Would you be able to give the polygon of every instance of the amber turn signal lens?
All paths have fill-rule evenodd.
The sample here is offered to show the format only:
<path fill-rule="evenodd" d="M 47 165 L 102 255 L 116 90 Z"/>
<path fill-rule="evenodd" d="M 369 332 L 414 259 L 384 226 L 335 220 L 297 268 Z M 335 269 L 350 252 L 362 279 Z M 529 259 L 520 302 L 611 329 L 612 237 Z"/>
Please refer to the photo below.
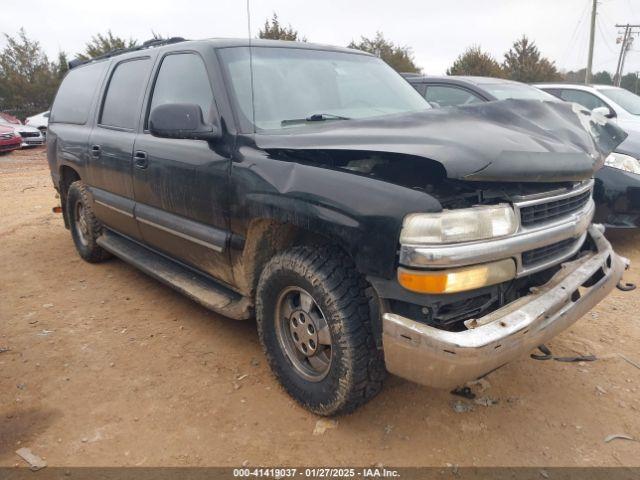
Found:
<path fill-rule="evenodd" d="M 406 289 L 417 293 L 440 294 L 453 293 L 471 290 L 499 283 L 513 279 L 516 273 L 516 267 L 513 259 L 506 259 L 500 261 L 460 268 L 434 271 L 420 271 L 398 268 L 398 282 Z"/>
<path fill-rule="evenodd" d="M 62 213 L 62 209 L 61 206 L 56 206 L 52 208 L 52 212 L 55 213 Z"/>

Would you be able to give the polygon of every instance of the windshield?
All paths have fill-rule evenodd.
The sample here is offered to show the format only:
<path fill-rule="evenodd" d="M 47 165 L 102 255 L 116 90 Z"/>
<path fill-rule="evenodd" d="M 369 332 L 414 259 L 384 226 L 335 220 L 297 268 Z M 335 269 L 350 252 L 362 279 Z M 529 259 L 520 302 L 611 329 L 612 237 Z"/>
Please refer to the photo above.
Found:
<path fill-rule="evenodd" d="M 636 115 L 640 115 L 640 96 L 637 95 L 625 89 L 619 88 L 605 88 L 597 90 L 602 94 L 616 103 L 629 113 Z"/>
<path fill-rule="evenodd" d="M 510 99 L 528 99 L 544 101 L 558 101 L 557 98 L 543 91 L 525 84 L 499 83 L 494 83 L 492 84 L 481 84 L 480 86 L 489 92 L 499 100 Z"/>
<path fill-rule="evenodd" d="M 429 109 L 429 105 L 414 88 L 380 59 L 366 55 L 330 51 L 289 48 L 253 47 L 252 63 L 255 113 L 252 108 L 251 95 L 251 73 L 248 47 L 233 47 L 220 50 L 221 57 L 231 84 L 238 106 L 248 121 L 255 119 L 255 129 L 272 130 L 316 124 L 320 121 L 334 122 Z"/>

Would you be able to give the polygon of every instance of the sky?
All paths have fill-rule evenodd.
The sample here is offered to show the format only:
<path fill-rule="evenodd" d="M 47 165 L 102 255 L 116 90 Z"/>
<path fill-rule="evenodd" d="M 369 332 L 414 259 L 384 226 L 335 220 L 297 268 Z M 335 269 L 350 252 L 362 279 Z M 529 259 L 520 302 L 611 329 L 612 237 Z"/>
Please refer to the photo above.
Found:
<path fill-rule="evenodd" d="M 373 37 L 378 30 L 395 43 L 412 48 L 415 62 L 426 74 L 443 74 L 459 54 L 472 45 L 478 45 L 500 61 L 515 39 L 525 34 L 535 41 L 542 54 L 554 61 L 560 70 L 575 70 L 586 66 L 591 0 L 321 0 L 250 0 L 252 36 L 256 36 L 265 19 L 276 12 L 283 23 L 290 24 L 311 42 L 344 46 L 361 36 Z M 30 38 L 38 40 L 50 58 L 55 59 L 60 49 L 68 53 L 70 58 L 81 51 L 93 34 L 110 30 L 116 35 L 143 41 L 152 37 L 152 31 L 165 36 L 180 36 L 191 39 L 218 37 L 246 37 L 248 33 L 247 0 L 55 0 L 29 0 L 29 14 L 9 15 L 5 7 L 0 18 L 0 32 L 13 35 L 23 26 Z M 640 0 L 599 0 L 594 59 L 594 71 L 604 70 L 615 71 L 619 49 L 616 23 L 640 23 Z M 626 59 L 625 73 L 640 71 L 640 36 Z M 6 44 L 4 36 L 0 40 L 0 48 Z M 18 8 L 16 2 L 10 2 L 11 8 Z M 0 0 L 0 5 L 9 0 Z"/>

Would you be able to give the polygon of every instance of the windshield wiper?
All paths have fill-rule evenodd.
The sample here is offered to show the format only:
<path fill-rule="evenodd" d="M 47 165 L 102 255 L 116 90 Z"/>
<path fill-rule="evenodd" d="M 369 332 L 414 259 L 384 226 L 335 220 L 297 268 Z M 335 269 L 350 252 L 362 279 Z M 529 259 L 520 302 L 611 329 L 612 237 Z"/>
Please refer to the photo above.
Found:
<path fill-rule="evenodd" d="M 282 120 L 281 125 L 283 126 L 302 123 L 323 121 L 330 120 L 350 120 L 350 117 L 343 116 L 329 113 L 316 113 L 318 114 L 313 114 L 305 118 L 293 119 Z"/>

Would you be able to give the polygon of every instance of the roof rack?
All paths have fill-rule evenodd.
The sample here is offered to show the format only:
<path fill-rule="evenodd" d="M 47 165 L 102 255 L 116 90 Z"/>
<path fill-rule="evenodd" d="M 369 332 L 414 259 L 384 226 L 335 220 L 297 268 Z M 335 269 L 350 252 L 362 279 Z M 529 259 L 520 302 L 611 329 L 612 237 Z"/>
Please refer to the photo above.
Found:
<path fill-rule="evenodd" d="M 68 62 L 68 68 L 72 69 L 81 65 L 93 62 L 94 61 L 108 58 L 135 51 L 143 50 L 149 48 L 157 47 L 187 41 L 182 37 L 172 37 L 167 39 L 151 39 L 144 42 L 140 45 L 135 47 L 115 49 L 97 57 L 84 60 L 80 58 L 76 58 Z"/>

